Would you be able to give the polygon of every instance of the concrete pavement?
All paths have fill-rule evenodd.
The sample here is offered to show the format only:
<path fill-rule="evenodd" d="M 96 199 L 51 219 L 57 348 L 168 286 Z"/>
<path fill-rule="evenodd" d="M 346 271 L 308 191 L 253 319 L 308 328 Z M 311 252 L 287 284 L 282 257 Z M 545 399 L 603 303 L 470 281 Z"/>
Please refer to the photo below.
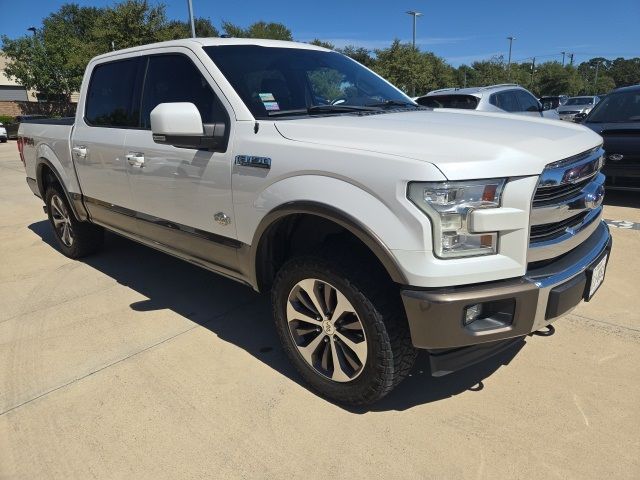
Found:
<path fill-rule="evenodd" d="M 14 141 L 0 145 L 0 463 L 0 479 L 235 478 L 421 478 L 634 479 L 640 477 L 640 231 L 613 229 L 614 247 L 606 282 L 593 300 L 557 322 L 554 336 L 528 336 L 525 346 L 469 370 L 438 379 L 428 377 L 426 360 L 420 359 L 411 377 L 382 402 L 367 410 L 346 410 L 308 392 L 279 349 L 266 299 L 238 284 L 111 234 L 103 252 L 83 261 L 71 261 L 57 251 L 39 199 L 30 194 Z M 605 217 L 640 222 L 637 194 L 611 195 Z"/>

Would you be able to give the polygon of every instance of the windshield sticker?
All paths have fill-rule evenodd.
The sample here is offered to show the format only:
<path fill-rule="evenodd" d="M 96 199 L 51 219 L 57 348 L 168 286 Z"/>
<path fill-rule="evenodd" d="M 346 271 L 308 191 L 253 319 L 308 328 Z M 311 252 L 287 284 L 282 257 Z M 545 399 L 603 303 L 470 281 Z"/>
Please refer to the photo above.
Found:
<path fill-rule="evenodd" d="M 272 93 L 259 93 L 259 96 L 262 102 L 275 102 L 275 99 Z"/>
<path fill-rule="evenodd" d="M 263 102 L 263 104 L 264 106 L 267 111 L 275 111 L 280 110 L 280 108 L 277 102 L 273 101 L 274 102 Z"/>

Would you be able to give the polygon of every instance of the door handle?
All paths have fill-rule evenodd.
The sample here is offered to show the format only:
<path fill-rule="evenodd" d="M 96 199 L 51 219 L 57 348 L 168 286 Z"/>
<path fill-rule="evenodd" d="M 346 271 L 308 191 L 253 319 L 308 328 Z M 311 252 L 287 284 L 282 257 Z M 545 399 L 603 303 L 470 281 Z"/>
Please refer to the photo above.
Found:
<path fill-rule="evenodd" d="M 87 156 L 88 152 L 87 147 L 85 146 L 74 146 L 72 149 L 72 153 L 76 155 L 81 158 L 85 158 Z"/>
<path fill-rule="evenodd" d="M 131 152 L 126 155 L 126 158 L 129 164 L 130 165 L 134 167 L 143 168 L 145 159 L 144 157 L 144 153 L 136 152 Z"/>

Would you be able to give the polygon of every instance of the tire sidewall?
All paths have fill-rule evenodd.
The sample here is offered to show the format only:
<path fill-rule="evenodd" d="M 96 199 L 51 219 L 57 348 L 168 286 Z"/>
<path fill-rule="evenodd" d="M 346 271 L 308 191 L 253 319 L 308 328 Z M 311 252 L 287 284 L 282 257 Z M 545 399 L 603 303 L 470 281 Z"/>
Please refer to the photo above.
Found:
<path fill-rule="evenodd" d="M 288 355 L 298 370 L 309 384 L 316 390 L 339 400 L 347 401 L 365 395 L 384 379 L 379 378 L 385 371 L 379 367 L 386 364 L 385 359 L 391 359 L 391 346 L 380 314 L 357 286 L 347 280 L 346 276 L 333 265 L 318 258 L 308 259 L 295 259 L 284 266 L 278 275 L 272 293 L 272 300 L 277 331 Z M 309 365 L 299 352 L 290 332 L 286 315 L 286 308 L 290 292 L 299 281 L 311 278 L 327 282 L 339 290 L 353 306 L 363 326 L 367 344 L 367 358 L 363 370 L 354 380 L 347 382 L 336 382 L 326 378 Z"/>
<path fill-rule="evenodd" d="M 45 198 L 45 202 L 47 210 L 47 214 L 53 233 L 55 239 L 59 249 L 66 255 L 71 257 L 75 256 L 78 243 L 77 223 L 75 219 L 72 211 L 65 195 L 55 188 L 50 188 L 46 191 Z M 73 245 L 69 246 L 65 245 L 58 233 L 53 222 L 52 205 L 52 198 L 57 195 L 61 200 L 67 210 L 68 215 L 70 216 L 72 232 L 74 239 Z"/>

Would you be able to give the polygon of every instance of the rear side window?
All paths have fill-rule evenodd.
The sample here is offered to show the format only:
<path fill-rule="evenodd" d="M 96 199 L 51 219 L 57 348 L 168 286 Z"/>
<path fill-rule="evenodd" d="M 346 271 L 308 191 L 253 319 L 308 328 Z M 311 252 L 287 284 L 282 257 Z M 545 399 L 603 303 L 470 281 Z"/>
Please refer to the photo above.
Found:
<path fill-rule="evenodd" d="M 85 113 L 85 119 L 89 125 L 96 126 L 128 128 L 127 127 L 138 127 L 139 110 L 136 99 L 138 69 L 139 59 L 135 58 L 97 65 L 93 70 L 87 94 Z"/>
<path fill-rule="evenodd" d="M 416 102 L 421 105 L 432 108 L 446 108 L 469 109 L 476 109 L 479 101 L 479 99 L 472 95 L 430 95 L 416 100 Z"/>
<path fill-rule="evenodd" d="M 189 58 L 179 54 L 168 54 L 149 57 L 146 75 L 143 88 L 141 124 L 143 128 L 150 129 L 150 113 L 159 103 L 178 102 L 189 102 L 194 104 L 200 113 L 204 124 L 225 123 L 227 116 L 226 111 L 216 97 L 207 81 Z"/>
<path fill-rule="evenodd" d="M 521 111 L 531 112 L 535 112 L 539 111 L 540 107 L 538 103 L 537 99 L 527 92 L 519 89 L 516 93 L 520 105 Z"/>
<path fill-rule="evenodd" d="M 490 103 L 503 110 L 507 112 L 516 112 L 520 111 L 519 103 L 518 102 L 514 91 L 505 91 L 491 95 L 490 99 Z"/>

